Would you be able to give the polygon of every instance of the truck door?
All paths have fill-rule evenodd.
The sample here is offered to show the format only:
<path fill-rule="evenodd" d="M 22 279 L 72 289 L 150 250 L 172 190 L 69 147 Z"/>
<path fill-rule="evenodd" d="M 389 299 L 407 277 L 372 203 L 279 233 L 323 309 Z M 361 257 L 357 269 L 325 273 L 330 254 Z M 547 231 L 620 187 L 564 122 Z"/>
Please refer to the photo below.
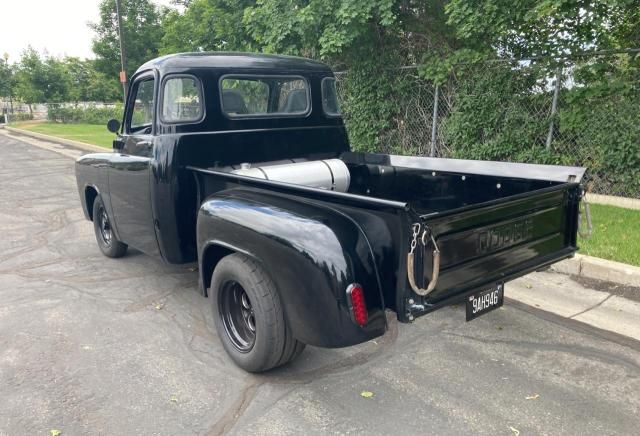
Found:
<path fill-rule="evenodd" d="M 151 159 L 153 154 L 153 133 L 155 118 L 155 110 L 156 80 L 152 72 L 136 77 L 131 87 L 125 114 L 123 133 L 118 140 L 119 149 L 114 150 L 109 175 L 109 188 L 117 232 L 122 241 L 150 255 L 159 255 L 152 212 L 150 192 Z"/>

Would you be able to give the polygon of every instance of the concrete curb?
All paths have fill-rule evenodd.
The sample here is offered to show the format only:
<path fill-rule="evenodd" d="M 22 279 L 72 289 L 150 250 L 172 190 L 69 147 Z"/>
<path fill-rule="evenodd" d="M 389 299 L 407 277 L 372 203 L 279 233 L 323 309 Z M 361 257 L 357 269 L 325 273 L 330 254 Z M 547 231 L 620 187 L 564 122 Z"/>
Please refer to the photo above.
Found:
<path fill-rule="evenodd" d="M 552 270 L 557 272 L 574 275 L 582 276 L 588 278 L 616 283 L 627 286 L 640 287 L 640 267 L 638 267 L 599 258 L 584 255 L 576 254 L 575 257 L 555 264 L 551 266 Z"/>
<path fill-rule="evenodd" d="M 546 272 L 537 272 L 509 282 L 506 286 L 505 297 L 544 311 L 555 314 L 566 319 L 578 321 L 600 329 L 605 330 L 640 341 L 640 302 L 583 286 L 571 280 L 569 276 L 556 275 Z"/>
<path fill-rule="evenodd" d="M 588 193 L 586 197 L 588 202 L 594 204 L 610 205 L 629 209 L 640 210 L 640 199 L 621 197 L 602 195 L 600 194 Z"/>
<path fill-rule="evenodd" d="M 10 132 L 31 137 L 37 139 L 44 140 L 79 149 L 90 152 L 109 152 L 112 150 L 95 145 L 53 136 L 30 131 L 7 126 L 3 128 Z"/>

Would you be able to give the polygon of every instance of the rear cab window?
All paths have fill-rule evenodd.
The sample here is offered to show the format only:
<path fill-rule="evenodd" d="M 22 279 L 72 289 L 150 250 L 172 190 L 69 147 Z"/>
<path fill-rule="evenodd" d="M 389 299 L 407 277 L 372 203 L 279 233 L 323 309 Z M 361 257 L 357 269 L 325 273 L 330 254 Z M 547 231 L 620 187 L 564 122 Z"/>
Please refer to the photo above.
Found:
<path fill-rule="evenodd" d="M 310 112 L 311 106 L 309 86 L 305 78 L 297 76 L 250 76 L 231 75 L 220 78 L 220 86 L 221 106 L 224 114 L 231 118 L 256 117 L 272 117 L 305 116 Z"/>
<path fill-rule="evenodd" d="M 329 116 L 341 116 L 336 86 L 336 79 L 333 77 L 327 77 L 322 80 L 321 84 L 322 100 L 322 105 L 324 113 Z"/>

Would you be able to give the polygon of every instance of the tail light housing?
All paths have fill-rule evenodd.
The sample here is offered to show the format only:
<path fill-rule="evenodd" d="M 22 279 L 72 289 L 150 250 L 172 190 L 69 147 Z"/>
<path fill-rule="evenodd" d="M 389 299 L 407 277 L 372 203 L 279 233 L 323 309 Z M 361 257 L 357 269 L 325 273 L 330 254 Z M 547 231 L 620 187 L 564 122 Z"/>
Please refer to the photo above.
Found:
<path fill-rule="evenodd" d="M 361 327 L 367 324 L 368 318 L 368 312 L 363 289 L 361 285 L 356 283 L 353 283 L 347 287 L 346 291 L 350 314 L 353 321 Z"/>

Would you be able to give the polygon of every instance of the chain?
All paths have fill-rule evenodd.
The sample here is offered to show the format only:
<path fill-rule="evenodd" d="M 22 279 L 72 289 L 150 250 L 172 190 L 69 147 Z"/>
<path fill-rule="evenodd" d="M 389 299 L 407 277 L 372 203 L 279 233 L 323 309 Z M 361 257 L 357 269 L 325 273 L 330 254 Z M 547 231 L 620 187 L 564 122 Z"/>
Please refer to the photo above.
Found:
<path fill-rule="evenodd" d="M 413 254 L 417 245 L 418 237 L 419 234 L 421 229 L 421 224 L 419 223 L 415 223 L 412 225 L 413 237 L 411 243 L 410 249 L 410 253 Z"/>
<path fill-rule="evenodd" d="M 430 241 L 436 246 L 433 236 L 429 230 L 429 229 L 426 225 L 420 236 L 420 234 L 422 227 L 420 223 L 414 223 L 412 226 L 412 239 L 410 247 L 410 253 L 413 254 L 417 246 L 418 240 L 419 235 L 420 237 L 420 241 L 424 247 L 427 247 Z"/>
<path fill-rule="evenodd" d="M 587 200 L 586 194 L 588 193 L 583 189 L 582 193 L 582 197 L 579 205 L 578 216 L 578 232 L 581 237 L 588 240 L 592 236 L 593 230 L 592 220 L 591 216 L 590 205 Z M 583 215 L 586 216 L 586 230 L 584 227 L 584 220 Z"/>

